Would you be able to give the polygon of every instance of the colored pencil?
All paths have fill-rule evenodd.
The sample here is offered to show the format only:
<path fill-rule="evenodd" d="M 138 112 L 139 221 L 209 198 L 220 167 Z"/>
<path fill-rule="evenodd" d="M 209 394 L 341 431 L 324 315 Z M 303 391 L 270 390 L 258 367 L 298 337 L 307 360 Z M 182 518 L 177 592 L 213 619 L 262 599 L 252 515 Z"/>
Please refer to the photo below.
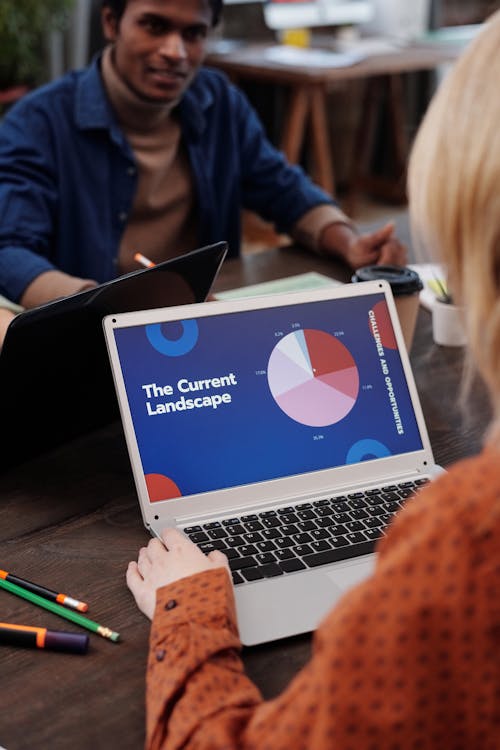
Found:
<path fill-rule="evenodd" d="M 451 296 L 448 291 L 445 283 L 434 274 L 434 277 L 432 281 L 432 285 L 435 285 L 439 293 L 437 297 L 440 301 L 447 304 L 451 304 L 452 300 Z"/>
<path fill-rule="evenodd" d="M 42 649 L 46 649 L 72 653 L 83 654 L 87 652 L 88 648 L 89 639 L 88 635 L 63 631 L 55 631 L 40 627 L 20 625 L 0 622 L 0 644 Z"/>
<path fill-rule="evenodd" d="M 75 623 L 113 642 L 117 642 L 120 637 L 118 633 L 89 619 L 78 613 L 61 606 L 10 582 L 0 578 L 0 589 L 3 589 L 51 612 Z"/>
<path fill-rule="evenodd" d="M 8 581 L 45 598 L 81 612 L 86 612 L 88 609 L 88 604 L 75 599 L 65 594 L 57 592 L 40 585 L 19 577 L 6 571 L 0 569 L 0 578 Z"/>

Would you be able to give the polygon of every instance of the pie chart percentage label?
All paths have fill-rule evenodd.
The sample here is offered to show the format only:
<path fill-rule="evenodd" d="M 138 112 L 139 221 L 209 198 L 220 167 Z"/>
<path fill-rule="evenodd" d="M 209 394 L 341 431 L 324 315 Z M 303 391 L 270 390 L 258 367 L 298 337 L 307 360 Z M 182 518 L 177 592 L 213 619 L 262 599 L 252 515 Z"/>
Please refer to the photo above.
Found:
<path fill-rule="evenodd" d="M 355 405 L 359 391 L 359 374 L 355 361 L 347 348 L 335 337 L 323 331 L 312 329 L 296 330 L 282 338 L 274 348 L 269 359 L 267 373 L 269 388 L 278 407 L 293 420 L 307 426 L 319 427 L 333 425 L 346 417 Z"/>

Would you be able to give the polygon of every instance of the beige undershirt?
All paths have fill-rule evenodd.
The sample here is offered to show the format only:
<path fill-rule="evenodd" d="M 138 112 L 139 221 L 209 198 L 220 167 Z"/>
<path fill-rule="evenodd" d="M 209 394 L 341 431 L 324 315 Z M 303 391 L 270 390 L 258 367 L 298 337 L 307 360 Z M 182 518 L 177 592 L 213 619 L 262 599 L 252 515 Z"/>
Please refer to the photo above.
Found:
<path fill-rule="evenodd" d="M 102 76 L 105 87 L 122 129 L 133 151 L 138 171 L 137 189 L 121 242 L 118 259 L 118 273 L 124 273 L 139 268 L 133 257 L 137 251 L 156 263 L 197 248 L 198 234 L 195 216 L 195 190 L 187 153 L 181 142 L 180 124 L 171 115 L 171 105 L 158 105 L 144 102 L 134 95 L 116 74 L 111 57 L 112 47 L 107 47 L 102 57 Z"/>
<path fill-rule="evenodd" d="M 154 105 L 142 102 L 126 87 L 114 70 L 111 54 L 112 47 L 108 47 L 103 54 L 102 73 L 105 86 L 122 128 L 133 150 L 138 168 L 138 189 L 121 243 L 119 257 L 119 271 L 124 273 L 138 266 L 132 257 L 138 250 L 155 262 L 174 256 L 195 248 L 197 239 L 193 180 L 186 152 L 181 143 L 180 125 L 170 114 L 170 105 Z M 294 240 L 315 251 L 319 251 L 319 239 L 324 229 L 332 223 L 352 224 L 339 208 L 325 204 L 311 209 L 295 224 L 290 233 Z"/>
<path fill-rule="evenodd" d="M 330 204 L 321 204 L 311 209 L 296 222 L 291 231 L 291 237 L 298 243 L 321 254 L 323 251 L 320 245 L 320 238 L 325 228 L 333 224 L 344 224 L 355 230 L 354 224 L 341 209 Z"/>

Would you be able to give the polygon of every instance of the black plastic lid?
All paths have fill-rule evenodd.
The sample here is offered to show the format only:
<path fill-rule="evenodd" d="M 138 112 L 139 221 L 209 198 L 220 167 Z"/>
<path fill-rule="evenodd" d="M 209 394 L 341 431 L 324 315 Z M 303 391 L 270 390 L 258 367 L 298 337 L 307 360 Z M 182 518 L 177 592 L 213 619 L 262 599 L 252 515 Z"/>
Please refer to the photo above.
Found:
<path fill-rule="evenodd" d="M 359 268 L 352 277 L 351 281 L 354 282 L 386 280 L 390 284 L 393 295 L 397 296 L 415 293 L 420 291 L 424 286 L 418 274 L 413 270 L 407 267 L 403 267 L 388 265 L 372 265 Z"/>

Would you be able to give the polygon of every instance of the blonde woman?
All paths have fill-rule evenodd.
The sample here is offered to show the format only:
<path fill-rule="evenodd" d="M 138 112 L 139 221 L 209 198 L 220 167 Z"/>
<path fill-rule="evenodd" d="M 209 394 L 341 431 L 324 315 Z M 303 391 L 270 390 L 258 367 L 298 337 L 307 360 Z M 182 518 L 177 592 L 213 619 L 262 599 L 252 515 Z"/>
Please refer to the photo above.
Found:
<path fill-rule="evenodd" d="M 317 629 L 311 661 L 279 697 L 266 703 L 243 671 L 230 582 L 221 553 L 205 556 L 176 530 L 164 531 L 165 546 L 153 539 L 129 566 L 126 579 L 140 609 L 153 620 L 147 676 L 147 748 L 296 750 L 494 750 L 500 748 L 500 457 L 497 426 L 492 426 L 481 455 L 458 464 L 407 504 L 380 545 L 374 576 L 347 594 Z M 464 304 L 471 351 L 488 385 L 497 420 L 500 401 L 500 14 L 496 14 L 442 85 L 418 135 L 411 160 L 409 180 L 412 218 L 420 239 L 448 264 L 455 293 Z"/>

